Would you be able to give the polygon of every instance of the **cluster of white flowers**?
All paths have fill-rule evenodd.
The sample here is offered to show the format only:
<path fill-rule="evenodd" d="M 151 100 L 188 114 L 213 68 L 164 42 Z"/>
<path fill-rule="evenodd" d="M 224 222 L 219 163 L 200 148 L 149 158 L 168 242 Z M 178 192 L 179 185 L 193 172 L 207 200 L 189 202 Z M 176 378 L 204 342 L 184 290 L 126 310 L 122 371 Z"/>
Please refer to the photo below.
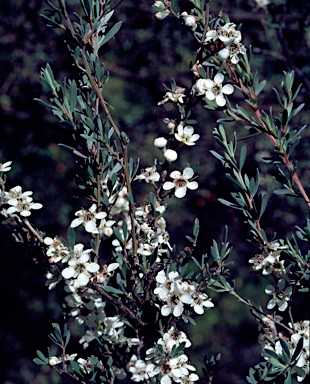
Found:
<path fill-rule="evenodd" d="M 268 275 L 273 274 L 276 278 L 280 278 L 286 273 L 286 269 L 284 266 L 284 260 L 280 260 L 280 256 L 282 251 L 288 247 L 282 244 L 278 241 L 274 241 L 266 245 L 266 250 L 264 253 L 255 255 L 254 257 L 249 260 L 249 263 L 253 264 L 253 271 L 261 271 L 263 275 Z"/>
<path fill-rule="evenodd" d="M 171 327 L 157 342 L 155 347 L 151 348 L 146 351 L 146 366 L 151 364 L 147 362 L 151 360 L 155 363 L 151 365 L 152 371 L 156 374 L 160 373 L 160 384 L 170 384 L 174 382 L 179 383 L 193 383 L 200 379 L 197 374 L 193 373 L 196 369 L 193 365 L 189 364 L 188 357 L 182 351 L 176 356 L 171 356 L 172 348 L 178 347 L 184 342 L 184 348 L 190 347 L 191 343 L 184 332 L 178 330 L 174 327 Z"/>
<path fill-rule="evenodd" d="M 241 43 L 242 35 L 241 37 L 241 32 L 235 29 L 236 25 L 230 22 L 223 26 L 219 26 L 213 30 L 209 30 L 206 34 L 205 43 L 213 42 L 218 39 L 224 44 L 224 48 L 219 51 L 218 54 L 220 58 L 225 59 L 229 58 L 233 64 L 237 64 L 239 60 L 239 54 L 246 54 L 246 49 Z"/>
<path fill-rule="evenodd" d="M 156 279 L 157 285 L 154 292 L 164 304 L 161 308 L 161 314 L 164 316 L 168 316 L 171 314 L 176 317 L 180 317 L 185 310 L 192 312 L 193 311 L 198 314 L 203 314 L 205 308 L 212 308 L 214 305 L 205 293 L 197 292 L 197 285 L 194 281 L 189 283 L 183 280 L 177 271 L 170 271 L 167 278 L 165 271 L 163 270 L 157 274 Z"/>
<path fill-rule="evenodd" d="M 183 170 L 182 175 L 180 171 L 174 171 L 170 173 L 170 177 L 174 180 L 172 181 L 174 182 L 168 181 L 163 184 L 163 189 L 169 191 L 167 190 L 175 189 L 174 195 L 178 198 L 182 198 L 186 195 L 187 189 L 194 190 L 198 188 L 198 183 L 195 181 L 190 181 L 193 177 L 194 176 L 194 172 L 192 168 L 188 167 Z"/>
<path fill-rule="evenodd" d="M 310 320 L 304 320 L 293 324 L 289 323 L 290 328 L 294 331 L 289 338 L 284 337 L 280 335 L 275 337 L 269 338 L 265 338 L 262 343 L 263 351 L 263 355 L 266 360 L 270 358 L 268 354 L 264 351 L 269 349 L 274 351 L 281 357 L 283 354 L 283 348 L 280 342 L 279 337 L 283 337 L 283 340 L 288 344 L 290 351 L 290 355 L 293 356 L 295 352 L 297 345 L 301 338 L 303 339 L 302 348 L 300 352 L 296 357 L 294 364 L 298 368 L 297 378 L 298 382 L 302 382 L 305 378 L 310 372 L 310 340 L 309 336 L 310 334 Z M 295 371 L 293 367 L 292 372 L 293 374 Z M 270 319 L 269 322 L 266 323 L 270 323 Z"/>
<path fill-rule="evenodd" d="M 227 104 L 224 95 L 229 95 L 233 93 L 234 89 L 231 84 L 227 84 L 223 85 L 224 77 L 223 73 L 217 73 L 213 80 L 209 79 L 203 79 L 201 78 L 197 80 L 193 87 L 194 92 L 199 96 L 203 96 L 205 100 L 215 101 L 218 106 L 222 107 Z"/>
<path fill-rule="evenodd" d="M 156 250 L 159 257 L 163 254 L 167 252 L 167 248 L 172 249 L 171 245 L 169 243 L 170 236 L 166 229 L 166 221 L 163 217 L 159 216 L 154 221 L 154 217 L 151 214 L 151 209 L 150 205 L 145 205 L 141 207 L 137 207 L 135 212 L 136 216 L 138 240 L 139 244 L 137 252 L 142 255 L 149 256 Z M 159 206 L 155 209 L 157 214 L 162 215 L 165 211 L 165 206 Z"/>
<path fill-rule="evenodd" d="M 27 217 L 31 215 L 31 210 L 37 210 L 42 208 L 42 203 L 33 203 L 33 198 L 30 196 L 34 193 L 31 191 L 27 191 L 23 192 L 21 186 L 17 186 L 12 188 L 7 192 L 6 190 L 4 193 L 3 200 L 3 204 L 9 205 L 10 207 L 1 211 L 2 215 L 6 217 L 10 217 L 14 214 L 18 214 L 23 217 Z M 3 168 L 8 172 L 9 168 L 7 165 Z M 8 164 L 7 162 L 3 165 Z"/>

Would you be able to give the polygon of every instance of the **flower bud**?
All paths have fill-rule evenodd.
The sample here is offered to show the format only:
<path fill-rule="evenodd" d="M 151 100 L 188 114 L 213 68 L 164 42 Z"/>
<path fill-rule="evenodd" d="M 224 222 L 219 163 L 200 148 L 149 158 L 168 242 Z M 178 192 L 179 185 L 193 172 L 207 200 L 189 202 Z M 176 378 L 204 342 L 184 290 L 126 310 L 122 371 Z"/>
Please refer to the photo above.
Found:
<path fill-rule="evenodd" d="M 196 22 L 195 17 L 191 15 L 187 15 L 189 14 L 186 12 L 182 12 L 181 16 L 182 15 L 183 16 L 184 24 L 187 26 L 191 27 L 195 26 Z"/>
<path fill-rule="evenodd" d="M 158 137 L 160 138 L 156 138 L 154 141 L 154 146 L 160 148 L 164 148 L 166 146 L 167 142 L 167 140 L 163 137 Z"/>
<path fill-rule="evenodd" d="M 178 156 L 176 151 L 175 151 L 171 149 L 167 149 L 164 153 L 164 156 L 168 162 L 171 162 L 176 160 Z"/>

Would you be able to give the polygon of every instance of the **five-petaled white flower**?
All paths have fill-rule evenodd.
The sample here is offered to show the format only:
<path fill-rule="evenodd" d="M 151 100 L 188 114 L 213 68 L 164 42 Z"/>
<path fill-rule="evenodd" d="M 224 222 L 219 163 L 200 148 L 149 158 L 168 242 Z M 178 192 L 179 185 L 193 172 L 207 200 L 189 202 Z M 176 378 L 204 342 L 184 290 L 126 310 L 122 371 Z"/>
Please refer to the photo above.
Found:
<path fill-rule="evenodd" d="M 232 85 L 228 84 L 222 85 L 224 79 L 224 75 L 221 73 L 217 73 L 214 78 L 213 80 L 209 79 L 206 79 L 204 85 L 207 89 L 205 93 L 206 100 L 207 99 L 211 101 L 215 100 L 216 104 L 221 107 L 222 107 L 226 104 L 226 100 L 224 96 L 225 95 L 229 95 L 233 93 L 234 89 Z"/>
<path fill-rule="evenodd" d="M 98 233 L 98 228 L 96 224 L 96 220 L 104 219 L 107 215 L 107 213 L 103 212 L 98 212 L 97 214 L 97 206 L 96 204 L 92 204 L 88 211 L 83 208 L 75 213 L 75 217 L 76 215 L 78 217 L 72 221 L 71 226 L 73 229 L 81 224 L 83 224 L 87 232 L 95 234 Z"/>
<path fill-rule="evenodd" d="M 215 307 L 214 306 L 214 304 L 212 303 L 210 298 L 208 298 L 207 294 L 195 292 L 195 293 L 192 294 L 192 298 L 191 307 L 193 307 L 195 312 L 200 315 L 204 313 L 204 307 L 209 308 Z"/>
<path fill-rule="evenodd" d="M 286 310 L 288 306 L 288 302 L 292 293 L 292 288 L 291 286 L 287 287 L 284 291 L 285 284 L 285 280 L 281 278 L 278 282 L 277 286 L 275 289 L 273 286 L 269 285 L 266 287 L 265 292 L 270 295 L 272 295 L 272 297 L 269 301 L 267 305 L 267 309 L 272 309 L 277 305 L 278 305 L 279 311 L 284 311 Z"/>
<path fill-rule="evenodd" d="M 136 176 L 135 180 L 145 180 L 147 183 L 152 182 L 158 182 L 160 178 L 160 176 L 158 172 L 156 170 L 156 166 L 154 165 L 155 166 L 144 168 L 146 169 L 142 170 L 140 175 Z"/>
<path fill-rule="evenodd" d="M 91 256 L 87 253 L 83 253 L 77 258 L 71 258 L 68 262 L 69 267 L 65 268 L 62 272 L 62 276 L 66 279 L 70 279 L 75 278 L 80 286 L 86 286 L 88 283 L 90 274 L 98 271 L 100 267 L 97 263 L 93 262 L 89 262 Z"/>
<path fill-rule="evenodd" d="M 173 182 L 169 182 L 169 181 L 164 183 L 163 188 L 165 190 L 170 190 L 174 188 L 175 188 L 175 192 L 174 193 L 177 198 L 183 198 L 186 194 L 187 188 L 191 189 L 189 190 L 194 190 L 198 188 L 198 183 L 195 181 L 188 181 L 194 176 L 194 172 L 192 168 L 187 167 L 183 170 L 182 175 L 180 171 L 175 171 L 171 172 L 170 176 L 173 180 Z"/>
<path fill-rule="evenodd" d="M 184 126 L 183 124 L 179 124 L 177 128 L 177 132 L 175 134 L 175 138 L 179 141 L 189 146 L 191 146 L 195 145 L 195 142 L 199 139 L 200 135 L 196 134 L 194 134 L 194 128 L 191 126 Z"/>

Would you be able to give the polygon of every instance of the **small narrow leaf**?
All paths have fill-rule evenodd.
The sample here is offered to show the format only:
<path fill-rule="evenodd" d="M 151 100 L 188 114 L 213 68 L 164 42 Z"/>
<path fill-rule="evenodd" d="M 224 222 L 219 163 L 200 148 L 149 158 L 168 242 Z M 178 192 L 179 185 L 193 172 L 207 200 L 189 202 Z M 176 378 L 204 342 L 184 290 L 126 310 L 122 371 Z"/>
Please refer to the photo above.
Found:
<path fill-rule="evenodd" d="M 115 36 L 120 29 L 122 24 L 122 21 L 119 21 L 109 30 L 101 44 L 105 44 L 113 37 Z"/>

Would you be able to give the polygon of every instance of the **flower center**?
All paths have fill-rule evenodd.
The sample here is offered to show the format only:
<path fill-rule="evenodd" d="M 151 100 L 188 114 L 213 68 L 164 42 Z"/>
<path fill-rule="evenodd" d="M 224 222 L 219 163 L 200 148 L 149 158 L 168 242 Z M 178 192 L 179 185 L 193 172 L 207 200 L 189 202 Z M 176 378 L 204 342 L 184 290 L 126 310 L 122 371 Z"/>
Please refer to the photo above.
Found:
<path fill-rule="evenodd" d="M 212 93 L 217 96 L 218 95 L 221 93 L 221 89 L 222 87 L 220 85 L 216 84 L 212 87 Z"/>
<path fill-rule="evenodd" d="M 186 186 L 187 184 L 187 179 L 186 179 L 182 176 L 180 176 L 180 177 L 174 180 L 174 185 L 175 183 L 176 188 L 181 188 Z"/>

